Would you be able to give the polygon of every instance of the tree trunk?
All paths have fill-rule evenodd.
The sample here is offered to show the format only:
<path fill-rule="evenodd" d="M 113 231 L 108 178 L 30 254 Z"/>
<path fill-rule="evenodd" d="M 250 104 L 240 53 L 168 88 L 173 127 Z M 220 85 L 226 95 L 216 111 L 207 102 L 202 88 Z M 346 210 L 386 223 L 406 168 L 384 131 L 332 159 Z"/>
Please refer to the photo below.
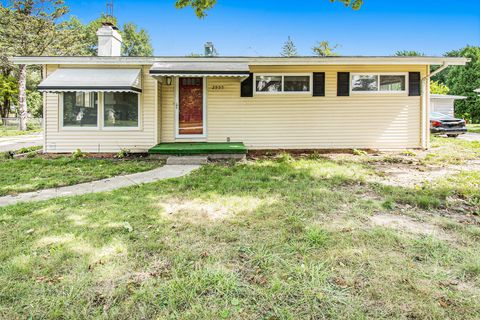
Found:
<path fill-rule="evenodd" d="M 26 84 L 27 70 L 27 66 L 22 64 L 20 65 L 19 66 L 19 94 L 18 92 L 19 97 L 18 101 L 19 105 L 20 123 L 20 130 L 22 131 L 26 131 L 27 129 L 27 119 L 28 115 L 26 95 Z"/>
<path fill-rule="evenodd" d="M 3 105 L 1 109 L 1 117 L 4 118 L 8 117 L 9 112 L 10 108 L 10 100 L 6 97 L 4 97 L 4 100 Z"/>

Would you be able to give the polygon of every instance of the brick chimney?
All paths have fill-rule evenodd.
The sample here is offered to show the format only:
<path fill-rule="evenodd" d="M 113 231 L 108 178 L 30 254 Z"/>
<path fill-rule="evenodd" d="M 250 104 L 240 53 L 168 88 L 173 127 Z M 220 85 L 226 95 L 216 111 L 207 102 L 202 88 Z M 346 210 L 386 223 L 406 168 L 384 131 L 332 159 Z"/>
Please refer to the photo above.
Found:
<path fill-rule="evenodd" d="M 98 30 L 96 34 L 98 38 L 98 56 L 121 56 L 122 40 L 121 34 L 119 33 L 117 28 L 111 23 L 105 22 Z"/>

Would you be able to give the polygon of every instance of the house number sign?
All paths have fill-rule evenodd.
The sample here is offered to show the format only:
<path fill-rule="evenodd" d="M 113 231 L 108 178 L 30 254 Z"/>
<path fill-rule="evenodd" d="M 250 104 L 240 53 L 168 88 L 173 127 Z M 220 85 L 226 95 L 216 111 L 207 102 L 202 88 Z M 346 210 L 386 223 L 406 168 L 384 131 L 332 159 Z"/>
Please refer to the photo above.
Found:
<path fill-rule="evenodd" d="M 224 85 L 212 85 L 211 90 L 222 90 L 224 89 Z"/>

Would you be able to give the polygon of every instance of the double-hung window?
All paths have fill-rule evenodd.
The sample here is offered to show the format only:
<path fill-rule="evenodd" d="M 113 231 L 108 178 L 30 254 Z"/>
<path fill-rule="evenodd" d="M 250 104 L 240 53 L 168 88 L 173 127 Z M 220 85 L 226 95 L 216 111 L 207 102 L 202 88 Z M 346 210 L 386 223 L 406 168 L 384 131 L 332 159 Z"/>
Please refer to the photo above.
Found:
<path fill-rule="evenodd" d="M 407 74 L 357 74 L 353 73 L 351 76 L 351 89 L 352 93 L 406 93 L 407 89 Z"/>
<path fill-rule="evenodd" d="M 307 93 L 311 92 L 311 75 L 287 75 L 265 74 L 256 74 L 255 77 L 255 93 Z"/>
<path fill-rule="evenodd" d="M 65 128 L 91 128 L 95 129 L 102 128 L 108 129 L 111 128 L 126 129 L 139 128 L 140 124 L 139 118 L 140 110 L 140 94 L 129 92 L 65 92 L 60 97 L 61 101 L 62 125 Z"/>

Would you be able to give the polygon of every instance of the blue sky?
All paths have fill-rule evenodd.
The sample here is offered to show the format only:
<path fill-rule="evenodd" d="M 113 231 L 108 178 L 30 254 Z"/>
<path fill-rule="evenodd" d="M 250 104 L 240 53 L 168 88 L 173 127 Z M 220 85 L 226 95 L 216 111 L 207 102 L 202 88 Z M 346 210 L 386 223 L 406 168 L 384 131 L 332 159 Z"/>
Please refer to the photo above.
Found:
<path fill-rule="evenodd" d="M 191 9 L 177 10 L 174 6 L 174 0 L 115 0 L 115 14 L 121 23 L 132 22 L 147 30 L 151 36 L 156 55 L 184 55 L 203 52 L 203 44 L 207 41 L 213 41 L 220 55 L 279 55 L 282 45 L 289 35 L 294 41 L 300 55 L 311 55 L 311 48 L 316 41 L 327 40 L 334 44 L 340 44 L 339 53 L 343 55 L 390 55 L 399 50 L 418 50 L 430 55 L 440 55 L 447 51 L 460 48 L 466 45 L 480 45 L 480 0 L 366 0 L 361 10 L 354 11 L 338 3 L 332 3 L 328 0 L 305 0 L 301 1 L 273 0 L 220 0 L 204 19 L 197 19 Z M 86 22 L 105 12 L 105 1 L 79 1 L 67 0 L 71 13 Z"/>

